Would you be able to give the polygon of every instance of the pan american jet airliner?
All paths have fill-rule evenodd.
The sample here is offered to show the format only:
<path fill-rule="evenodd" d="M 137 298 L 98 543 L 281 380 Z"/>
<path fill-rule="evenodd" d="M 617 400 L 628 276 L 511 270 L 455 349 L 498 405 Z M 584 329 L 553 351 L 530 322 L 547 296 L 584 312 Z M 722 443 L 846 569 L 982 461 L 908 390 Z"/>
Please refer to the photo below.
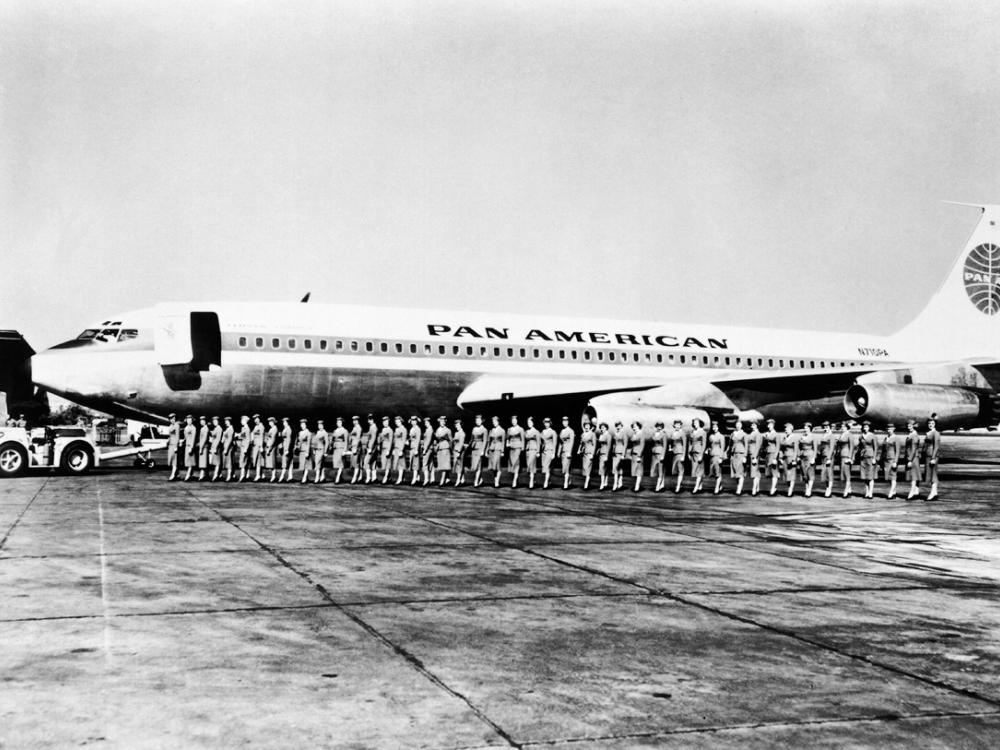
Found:
<path fill-rule="evenodd" d="M 38 388 L 110 414 L 161 422 L 169 412 L 240 415 L 256 412 L 279 416 L 317 418 L 358 414 L 530 414 L 631 422 L 718 420 L 725 431 L 739 418 L 801 421 L 867 419 L 878 425 L 935 415 L 942 429 L 994 425 L 1000 418 L 1000 229 L 1000 205 L 979 205 L 983 215 L 944 283 L 915 320 L 893 335 L 877 335 L 466 312 L 296 303 L 170 303 L 106 317 L 72 339 L 31 357 L 31 378 Z"/>

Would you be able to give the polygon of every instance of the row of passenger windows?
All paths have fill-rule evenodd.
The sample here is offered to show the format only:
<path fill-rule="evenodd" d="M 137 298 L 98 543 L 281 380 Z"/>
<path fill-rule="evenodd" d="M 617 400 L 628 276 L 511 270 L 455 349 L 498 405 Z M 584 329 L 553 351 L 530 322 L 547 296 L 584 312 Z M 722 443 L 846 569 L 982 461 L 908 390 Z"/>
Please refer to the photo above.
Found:
<path fill-rule="evenodd" d="M 297 350 L 300 345 L 305 350 L 363 353 L 389 353 L 403 355 L 444 356 L 501 359 L 531 359 L 662 364 L 681 364 L 753 368 L 789 368 L 816 369 L 868 366 L 872 363 L 840 361 L 779 359 L 756 357 L 613 351 L 598 349 L 554 349 L 550 348 L 425 344 L 363 340 L 315 340 L 308 338 L 276 338 L 254 337 L 251 342 L 250 337 L 240 336 L 237 343 L 240 348 Z"/>

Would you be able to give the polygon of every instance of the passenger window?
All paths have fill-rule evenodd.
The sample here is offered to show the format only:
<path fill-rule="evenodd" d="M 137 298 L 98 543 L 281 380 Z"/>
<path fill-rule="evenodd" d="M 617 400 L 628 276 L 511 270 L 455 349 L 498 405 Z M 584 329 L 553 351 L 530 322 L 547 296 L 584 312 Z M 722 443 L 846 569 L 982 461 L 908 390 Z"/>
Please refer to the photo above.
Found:
<path fill-rule="evenodd" d="M 308 350 L 312 350 L 312 342 L 310 339 L 306 339 L 305 341 L 304 339 L 304 348 Z"/>
<path fill-rule="evenodd" d="M 553 359 L 553 350 L 549 349 L 545 351 L 548 359 Z"/>
<path fill-rule="evenodd" d="M 566 358 L 566 354 L 565 350 L 560 350 L 559 353 L 559 358 L 564 360 Z"/>
<path fill-rule="evenodd" d="M 479 356 L 484 358 L 488 356 L 488 348 L 484 346 L 480 347 L 480 352 Z"/>
<path fill-rule="evenodd" d="M 351 341 L 350 344 L 350 350 L 355 352 L 359 350 L 359 345 L 357 341 Z"/>
<path fill-rule="evenodd" d="M 686 360 L 686 356 L 684 355 L 679 355 L 679 360 L 680 364 L 685 364 Z"/>
<path fill-rule="evenodd" d="M 508 348 L 507 351 L 507 357 L 509 358 L 513 358 L 514 354 L 514 352 L 513 348 Z"/>
<path fill-rule="evenodd" d="M 493 356 L 496 357 L 500 357 L 501 351 L 499 347 L 494 347 L 493 352 Z"/>
<path fill-rule="evenodd" d="M 572 360 L 577 360 L 578 358 L 578 353 L 575 349 L 570 351 L 570 356 Z"/>
<path fill-rule="evenodd" d="M 326 351 L 328 348 L 328 344 L 327 340 L 324 339 L 319 342 L 319 346 L 320 350 Z"/>
<path fill-rule="evenodd" d="M 255 346 L 258 348 L 263 348 L 264 344 L 264 339 L 261 337 L 257 337 L 255 340 Z"/>
<path fill-rule="evenodd" d="M 446 352 L 446 347 L 443 345 L 439 345 L 438 350 L 438 354 L 443 356 Z"/>
<path fill-rule="evenodd" d="M 774 366 L 774 360 L 772 359 L 768 359 L 768 366 L 769 368 L 773 368 Z"/>
<path fill-rule="evenodd" d="M 795 368 L 795 364 L 794 360 L 790 360 L 790 362 L 789 363 L 791 368 Z"/>
<path fill-rule="evenodd" d="M 411 354 L 416 354 L 417 352 L 417 345 L 412 343 L 411 342 L 409 349 Z"/>
<path fill-rule="evenodd" d="M 709 359 L 707 356 L 703 356 L 702 358 L 703 364 L 707 365 L 709 363 Z"/>
<path fill-rule="evenodd" d="M 291 349 L 295 349 L 297 344 L 297 340 L 295 339 L 289 339 L 288 342 L 288 348 Z"/>
<path fill-rule="evenodd" d="M 403 344 L 401 343 L 396 343 L 395 346 L 395 350 L 397 354 L 402 354 L 403 352 Z"/>
<path fill-rule="evenodd" d="M 424 354 L 427 355 L 431 355 L 432 351 L 431 345 L 425 343 L 424 348 Z"/>
<path fill-rule="evenodd" d="M 590 350 L 586 350 L 583 352 L 584 358 L 584 360 L 587 361 L 591 360 L 592 354 Z"/>
<path fill-rule="evenodd" d="M 604 353 L 602 350 L 598 350 L 597 353 L 597 357 L 598 361 L 603 361 L 604 359 Z"/>
<path fill-rule="evenodd" d="M 384 342 L 381 342 L 379 347 L 381 352 L 383 353 L 387 353 L 388 351 L 388 343 Z"/>
<path fill-rule="evenodd" d="M 247 338 L 243 336 L 239 337 L 238 342 L 239 347 L 245 348 L 247 345 Z"/>
<path fill-rule="evenodd" d="M 374 351 L 374 343 L 370 341 L 366 341 L 368 342 L 365 342 L 365 350 L 370 353 Z"/>
<path fill-rule="evenodd" d="M 452 348 L 452 352 L 453 356 L 458 356 L 460 351 L 459 346 L 455 345 Z"/>
<path fill-rule="evenodd" d="M 274 349 L 279 349 L 280 347 L 280 340 L 277 338 L 273 338 L 271 341 L 271 347 Z"/>
<path fill-rule="evenodd" d="M 821 369 L 825 369 L 825 363 L 824 361 L 820 361 L 819 365 Z"/>
<path fill-rule="evenodd" d="M 663 356 L 662 354 L 658 354 L 657 353 L 656 358 L 657 363 L 662 364 L 663 360 Z"/>
<path fill-rule="evenodd" d="M 474 350 L 472 346 L 467 346 L 466 351 L 467 356 L 473 356 L 474 352 Z"/>

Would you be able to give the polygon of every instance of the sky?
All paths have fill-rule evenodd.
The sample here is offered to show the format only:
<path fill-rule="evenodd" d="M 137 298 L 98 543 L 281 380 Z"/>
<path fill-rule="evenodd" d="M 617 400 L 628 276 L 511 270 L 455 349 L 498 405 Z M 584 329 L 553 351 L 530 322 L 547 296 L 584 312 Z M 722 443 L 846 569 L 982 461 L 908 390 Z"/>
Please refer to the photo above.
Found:
<path fill-rule="evenodd" d="M 313 301 L 888 333 L 909 322 L 942 281 L 978 218 L 975 209 L 943 205 L 941 200 L 1000 202 L 1000 4 L 984 2 L 601 2 L 586 0 L 363 2 L 0 0 L 0 328 L 20 329 L 37 349 L 52 345 L 117 312 L 175 300 L 296 300 L 311 291 Z"/>

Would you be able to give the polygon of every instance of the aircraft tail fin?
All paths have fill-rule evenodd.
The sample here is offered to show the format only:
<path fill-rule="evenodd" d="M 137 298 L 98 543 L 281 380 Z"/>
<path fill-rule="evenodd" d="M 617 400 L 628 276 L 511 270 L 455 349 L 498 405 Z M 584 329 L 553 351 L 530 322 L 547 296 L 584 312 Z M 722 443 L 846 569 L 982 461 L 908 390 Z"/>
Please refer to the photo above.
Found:
<path fill-rule="evenodd" d="M 962 204 L 980 209 L 983 214 L 942 285 L 915 319 L 895 335 L 899 340 L 934 352 L 935 359 L 967 359 L 996 356 L 1000 362 L 1000 204 Z"/>

